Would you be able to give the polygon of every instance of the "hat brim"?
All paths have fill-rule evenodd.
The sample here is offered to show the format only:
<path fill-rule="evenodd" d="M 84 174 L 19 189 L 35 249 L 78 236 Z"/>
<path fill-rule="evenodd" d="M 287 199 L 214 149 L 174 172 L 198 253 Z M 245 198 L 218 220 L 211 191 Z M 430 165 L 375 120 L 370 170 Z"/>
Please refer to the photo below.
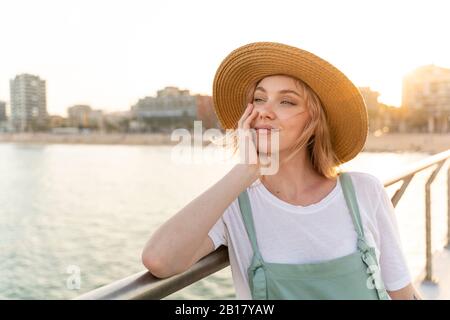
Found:
<path fill-rule="evenodd" d="M 216 72 L 213 83 L 213 100 L 215 112 L 220 123 L 225 130 L 235 128 L 246 106 L 247 94 L 256 81 L 273 74 L 283 74 L 295 77 L 301 80 L 311 87 L 320 99 L 325 112 L 331 135 L 331 142 L 334 150 L 341 163 L 347 162 L 356 156 L 363 148 L 368 134 L 368 115 L 364 100 L 359 90 L 342 72 L 325 60 L 307 51 L 281 43 L 271 42 L 254 42 L 235 49 L 223 60 Z"/>

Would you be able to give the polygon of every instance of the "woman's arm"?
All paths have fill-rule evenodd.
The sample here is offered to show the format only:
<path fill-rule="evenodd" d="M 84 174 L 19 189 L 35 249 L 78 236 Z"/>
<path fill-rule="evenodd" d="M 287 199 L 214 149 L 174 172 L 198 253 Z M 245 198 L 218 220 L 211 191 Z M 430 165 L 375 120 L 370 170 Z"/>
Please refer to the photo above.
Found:
<path fill-rule="evenodd" d="M 224 177 L 211 187 L 184 207 L 156 230 L 148 241 L 142 253 L 142 263 L 156 276 L 162 278 L 168 277 L 186 270 L 192 263 L 194 258 L 199 250 L 204 244 L 210 230 L 228 207 L 239 195 L 244 190 L 258 178 L 259 174 L 259 169 L 255 166 L 244 164 L 236 164 Z"/>
<path fill-rule="evenodd" d="M 208 233 L 228 207 L 237 197 L 261 175 L 259 163 L 241 162 L 233 167 L 225 176 L 210 188 L 188 204 L 156 230 L 147 243 L 142 253 L 142 263 L 156 276 L 162 278 L 183 272 L 193 264 L 197 258 L 211 251 L 213 246 L 208 237 Z M 248 104 L 238 123 L 238 134 L 244 134 L 251 138 L 242 144 L 239 138 L 239 147 L 256 154 L 256 149 L 249 130 L 258 113 L 252 104 Z"/>
<path fill-rule="evenodd" d="M 423 299 L 419 293 L 411 283 L 405 287 L 399 290 L 393 291 L 388 291 L 388 293 L 393 300 L 421 300 Z"/>

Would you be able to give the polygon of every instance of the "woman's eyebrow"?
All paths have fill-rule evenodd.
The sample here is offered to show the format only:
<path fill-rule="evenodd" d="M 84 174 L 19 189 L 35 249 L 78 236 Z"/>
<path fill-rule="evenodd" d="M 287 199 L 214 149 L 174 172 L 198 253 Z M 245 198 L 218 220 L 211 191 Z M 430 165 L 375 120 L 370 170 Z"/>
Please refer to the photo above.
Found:
<path fill-rule="evenodd" d="M 296 91 L 288 89 L 283 89 L 285 90 L 280 90 L 278 93 L 280 94 L 291 93 L 296 95 L 301 98 L 301 97 Z M 267 91 L 262 87 L 258 87 L 254 89 L 256 90 L 254 91 L 259 90 L 265 92 Z"/>

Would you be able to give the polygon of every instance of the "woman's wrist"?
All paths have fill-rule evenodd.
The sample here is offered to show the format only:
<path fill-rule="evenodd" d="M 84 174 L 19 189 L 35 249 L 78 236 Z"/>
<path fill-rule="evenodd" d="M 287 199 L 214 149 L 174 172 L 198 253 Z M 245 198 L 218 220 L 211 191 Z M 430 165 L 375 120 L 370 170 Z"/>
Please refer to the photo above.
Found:
<path fill-rule="evenodd" d="M 251 184 L 260 177 L 260 169 L 258 165 L 254 164 L 238 163 L 233 168 L 234 171 L 236 171 L 238 175 L 244 179 L 247 183 L 249 185 Z"/>

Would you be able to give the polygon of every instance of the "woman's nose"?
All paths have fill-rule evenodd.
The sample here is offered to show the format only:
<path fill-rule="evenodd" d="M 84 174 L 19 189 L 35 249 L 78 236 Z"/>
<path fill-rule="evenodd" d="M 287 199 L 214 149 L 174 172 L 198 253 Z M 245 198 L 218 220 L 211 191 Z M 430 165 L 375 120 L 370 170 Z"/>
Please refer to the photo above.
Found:
<path fill-rule="evenodd" d="M 271 107 L 270 104 L 265 103 L 267 104 L 257 106 L 258 113 L 258 117 L 261 119 L 264 118 L 268 118 L 273 119 L 275 116 L 275 114 L 272 109 L 272 105 Z"/>

